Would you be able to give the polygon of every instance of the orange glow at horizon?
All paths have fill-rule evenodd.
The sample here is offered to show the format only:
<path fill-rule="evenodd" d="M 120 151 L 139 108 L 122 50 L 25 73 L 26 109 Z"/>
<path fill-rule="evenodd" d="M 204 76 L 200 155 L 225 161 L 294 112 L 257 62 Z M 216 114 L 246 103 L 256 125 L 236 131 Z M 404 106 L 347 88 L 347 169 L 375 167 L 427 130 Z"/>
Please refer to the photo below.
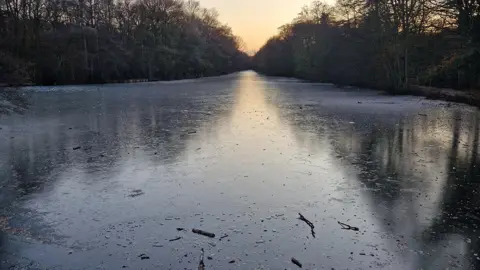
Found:
<path fill-rule="evenodd" d="M 276 34 L 279 27 L 287 23 L 291 22 L 293 18 L 297 16 L 303 6 L 310 4 L 313 0 L 198 0 L 203 8 L 215 8 L 219 14 L 219 18 L 221 22 L 229 25 L 232 29 L 234 34 L 242 38 L 249 52 L 257 50 L 272 36 Z"/>

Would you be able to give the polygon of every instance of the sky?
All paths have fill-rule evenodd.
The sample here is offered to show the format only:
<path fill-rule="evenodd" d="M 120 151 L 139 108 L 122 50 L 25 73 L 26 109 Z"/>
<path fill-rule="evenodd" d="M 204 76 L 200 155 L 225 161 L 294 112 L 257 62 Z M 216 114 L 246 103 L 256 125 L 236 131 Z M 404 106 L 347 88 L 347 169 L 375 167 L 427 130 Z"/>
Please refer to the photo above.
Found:
<path fill-rule="evenodd" d="M 291 22 L 294 17 L 300 12 L 302 7 L 311 3 L 313 0 L 199 0 L 202 7 L 209 8 L 215 8 L 219 13 L 219 18 L 221 22 L 229 25 L 232 29 L 234 34 L 241 37 L 244 41 L 249 52 L 257 50 L 272 36 L 276 34 L 279 27 L 287 23 Z"/>

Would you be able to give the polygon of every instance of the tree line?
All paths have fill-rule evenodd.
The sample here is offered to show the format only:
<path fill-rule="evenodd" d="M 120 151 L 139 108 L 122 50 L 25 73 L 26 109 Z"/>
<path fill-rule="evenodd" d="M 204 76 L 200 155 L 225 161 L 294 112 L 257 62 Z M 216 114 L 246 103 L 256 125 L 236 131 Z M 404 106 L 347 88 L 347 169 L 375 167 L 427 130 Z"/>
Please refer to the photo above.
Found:
<path fill-rule="evenodd" d="M 292 76 L 311 80 L 402 91 L 414 85 L 455 88 L 460 89 L 478 89 L 480 85 L 480 0 L 338 0 L 333 6 L 317 1 L 304 8 L 292 22 L 279 28 L 278 34 L 270 39 L 256 54 L 253 59 L 255 67 L 258 71 L 271 75 Z"/>
<path fill-rule="evenodd" d="M 0 0 L 0 85 L 6 85 L 30 83 L 41 84 L 62 84 L 99 83 L 134 79 L 157 80 L 188 78 L 223 74 L 247 68 L 249 63 L 249 58 L 242 50 L 243 42 L 234 35 L 230 27 L 218 21 L 218 13 L 214 10 L 202 8 L 197 1 L 167 0 Z"/>

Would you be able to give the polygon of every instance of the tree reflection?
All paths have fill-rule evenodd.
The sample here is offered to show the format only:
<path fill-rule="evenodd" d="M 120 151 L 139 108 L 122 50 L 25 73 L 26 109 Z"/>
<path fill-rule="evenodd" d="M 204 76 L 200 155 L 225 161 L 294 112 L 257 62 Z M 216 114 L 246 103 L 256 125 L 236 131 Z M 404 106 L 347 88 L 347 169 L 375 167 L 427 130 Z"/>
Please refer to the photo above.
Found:
<path fill-rule="evenodd" d="M 270 105 L 280 108 L 279 115 L 290 125 L 299 144 L 304 145 L 305 138 L 311 138 L 309 145 L 322 145 L 327 141 L 333 148 L 332 157 L 342 157 L 356 167 L 358 174 L 357 178 L 363 187 L 362 192 L 372 201 L 371 205 L 374 215 L 382 226 L 384 234 L 396 236 L 399 241 L 404 242 L 414 252 L 419 252 L 415 257 L 410 251 L 400 251 L 396 246 L 396 241 L 392 242 L 392 250 L 397 250 L 407 263 L 416 268 L 432 268 L 440 256 L 450 256 L 447 249 L 448 245 L 464 245 L 453 240 L 450 236 L 459 235 L 468 250 L 464 255 L 470 262 L 462 261 L 454 256 L 444 259 L 445 265 L 474 269 L 480 268 L 480 244 L 477 224 L 480 219 L 480 201 L 478 184 L 480 163 L 477 158 L 479 135 L 478 115 L 467 110 L 455 109 L 441 109 L 431 110 L 428 115 L 401 112 L 377 112 L 343 104 L 336 106 L 328 102 L 330 93 L 323 93 L 326 101 L 319 98 L 316 104 L 305 106 L 305 101 L 317 94 L 312 90 L 294 90 L 280 84 L 276 86 L 281 93 Z M 444 240 L 453 242 L 445 246 Z M 315 133 L 316 137 L 308 136 Z"/>
<path fill-rule="evenodd" d="M 473 119 L 473 128 L 470 133 L 473 137 L 472 141 L 468 143 L 469 155 L 459 157 L 460 147 L 460 134 L 461 128 L 460 121 L 460 115 L 457 114 L 454 119 L 454 124 L 452 130 L 452 138 L 447 168 L 448 170 L 445 187 L 442 196 L 442 202 L 439 213 L 434 220 L 433 224 L 426 229 L 424 238 L 432 246 L 432 250 L 441 250 L 442 241 L 448 239 L 448 235 L 461 235 L 468 245 L 468 253 L 470 260 L 470 265 L 471 269 L 480 269 L 480 264 L 479 256 L 480 252 L 480 245 L 478 227 L 478 223 L 480 219 L 480 200 L 479 193 L 480 189 L 478 184 L 480 162 L 477 158 L 479 143 L 479 127 L 477 118 Z"/>
<path fill-rule="evenodd" d="M 58 186 L 57 182 L 65 180 L 65 174 L 70 172 L 74 175 L 85 175 L 85 177 L 73 177 L 74 184 L 89 185 L 112 178 L 114 174 L 123 168 L 127 160 L 134 158 L 161 166 L 173 163 L 184 153 L 188 143 L 201 131 L 208 132 L 215 123 L 230 114 L 233 102 L 228 99 L 228 93 L 236 82 L 236 79 L 218 78 L 203 79 L 209 82 L 202 84 L 202 80 L 176 83 L 155 83 L 124 85 L 108 85 L 98 88 L 94 86 L 80 87 L 59 87 L 58 91 L 40 92 L 31 93 L 34 106 L 22 116 L 12 115 L 1 120 L 5 129 L 0 140 L 0 151 L 3 157 L 0 163 L 1 184 L 0 195 L 0 218 L 7 223 L 0 230 L 2 257 L 8 249 L 8 237 L 11 233 L 10 228 L 29 229 L 28 235 L 37 238 L 43 238 L 52 233 L 45 221 L 41 222 L 36 217 L 40 215 L 29 209 L 27 202 L 34 196 L 51 191 Z M 221 89 L 215 92 L 211 87 Z M 215 87 L 217 83 L 224 87 Z"/>

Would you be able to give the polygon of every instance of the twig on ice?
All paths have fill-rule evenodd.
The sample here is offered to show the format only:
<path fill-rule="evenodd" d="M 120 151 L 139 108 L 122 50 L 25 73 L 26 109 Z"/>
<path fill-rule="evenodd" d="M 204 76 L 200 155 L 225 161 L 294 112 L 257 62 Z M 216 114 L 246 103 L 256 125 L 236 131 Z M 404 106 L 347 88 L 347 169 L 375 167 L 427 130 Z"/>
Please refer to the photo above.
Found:
<path fill-rule="evenodd" d="M 356 227 L 343 223 L 339 221 L 338 220 L 338 224 L 341 225 L 342 229 L 348 230 L 359 231 L 359 229 L 360 228 Z"/>
<path fill-rule="evenodd" d="M 207 232 L 202 230 L 196 229 L 192 229 L 192 232 L 198 234 L 202 235 L 212 238 L 216 237 L 215 236 L 215 234 L 213 233 Z"/>
<path fill-rule="evenodd" d="M 311 233 L 314 238 L 315 238 L 314 226 L 312 222 L 307 219 L 300 213 L 299 214 L 299 219 L 305 222 L 306 223 L 307 223 L 308 227 L 309 225 L 311 229 Z"/>

